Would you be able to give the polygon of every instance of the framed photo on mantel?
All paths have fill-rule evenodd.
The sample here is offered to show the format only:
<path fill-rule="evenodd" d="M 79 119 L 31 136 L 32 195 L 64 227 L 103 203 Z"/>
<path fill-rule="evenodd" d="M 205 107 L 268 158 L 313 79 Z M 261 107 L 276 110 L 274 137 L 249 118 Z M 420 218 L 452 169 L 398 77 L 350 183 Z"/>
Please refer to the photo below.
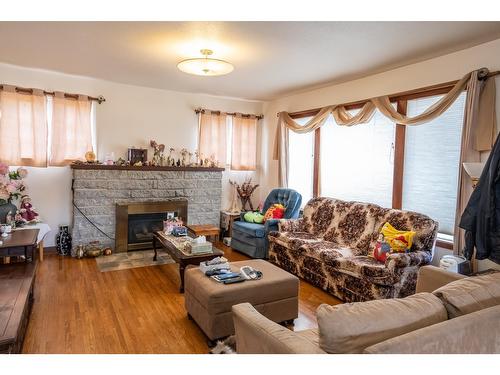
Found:
<path fill-rule="evenodd" d="M 128 161 L 129 161 L 131 165 L 133 165 L 138 162 L 140 162 L 144 165 L 147 161 L 147 149 L 128 148 Z"/>

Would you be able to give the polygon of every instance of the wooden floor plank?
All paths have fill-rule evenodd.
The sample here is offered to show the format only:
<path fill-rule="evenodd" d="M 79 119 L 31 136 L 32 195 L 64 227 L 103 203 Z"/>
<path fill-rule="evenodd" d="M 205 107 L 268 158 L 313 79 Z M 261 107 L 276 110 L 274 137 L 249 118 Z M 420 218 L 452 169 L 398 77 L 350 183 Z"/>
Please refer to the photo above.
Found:
<path fill-rule="evenodd" d="M 34 305 L 23 348 L 23 353 L 208 353 L 206 337 L 194 322 L 188 319 L 184 306 L 184 296 L 178 292 L 179 286 L 178 265 L 171 264 L 100 273 L 94 259 L 77 259 L 46 254 L 45 260 L 38 265 Z M 316 327 L 315 310 L 320 303 L 337 304 L 340 300 L 301 280 L 299 299 L 299 318 L 295 320 L 295 331 Z M 230 261 L 244 260 L 249 258 L 218 242 L 217 247 L 223 250 Z"/>

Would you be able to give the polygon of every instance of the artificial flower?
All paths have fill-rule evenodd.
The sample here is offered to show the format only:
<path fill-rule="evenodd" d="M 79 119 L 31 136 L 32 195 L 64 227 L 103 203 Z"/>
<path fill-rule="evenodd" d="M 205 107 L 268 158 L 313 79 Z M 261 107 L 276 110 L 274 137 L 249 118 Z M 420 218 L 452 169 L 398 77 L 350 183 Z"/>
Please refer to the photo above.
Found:
<path fill-rule="evenodd" d="M 2 200 L 6 201 L 10 198 L 10 194 L 6 189 L 2 188 L 0 188 L 0 200 Z"/>
<path fill-rule="evenodd" d="M 9 170 L 9 166 L 5 164 L 0 162 L 0 175 L 4 175 L 8 174 Z"/>
<path fill-rule="evenodd" d="M 28 174 L 28 170 L 26 168 L 20 167 L 17 170 L 17 174 L 18 174 L 20 178 L 26 178 Z"/>

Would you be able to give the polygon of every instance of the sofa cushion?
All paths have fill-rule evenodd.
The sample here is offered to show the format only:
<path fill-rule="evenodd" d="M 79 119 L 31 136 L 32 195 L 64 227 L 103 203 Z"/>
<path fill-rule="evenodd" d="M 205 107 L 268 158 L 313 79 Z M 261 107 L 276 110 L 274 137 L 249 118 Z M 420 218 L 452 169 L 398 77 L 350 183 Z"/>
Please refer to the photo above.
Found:
<path fill-rule="evenodd" d="M 340 272 L 346 273 L 364 279 L 373 283 L 384 285 L 392 285 L 396 283 L 400 280 L 400 275 L 393 272 L 382 263 L 378 262 L 376 259 L 366 256 L 356 256 L 348 258 L 331 256 L 330 254 L 324 254 L 323 258 L 325 263 Z"/>
<path fill-rule="evenodd" d="M 235 230 L 244 233 L 253 237 L 262 238 L 265 236 L 265 229 L 264 225 L 255 223 L 251 223 L 243 221 L 235 221 L 233 224 L 233 230 Z"/>
<path fill-rule="evenodd" d="M 480 276 L 468 277 L 460 280 L 454 281 L 434 291 L 433 294 L 440 298 L 447 309 L 449 318 L 453 318 L 500 304 L 500 272 Z"/>
<path fill-rule="evenodd" d="M 280 245 L 292 250 L 298 250 L 301 246 L 305 244 L 322 242 L 322 238 L 310 233 L 304 232 L 278 232 L 274 231 L 269 233 L 269 239 L 279 244 Z"/>
<path fill-rule="evenodd" d="M 335 243 L 327 241 L 323 241 L 313 242 L 312 241 L 301 245 L 300 249 L 302 254 L 313 257 L 319 260 L 323 261 L 327 258 L 343 258 L 352 257 L 360 254 L 360 250 L 354 249 L 344 248 Z"/>
<path fill-rule="evenodd" d="M 333 306 L 322 304 L 317 310 L 317 315 L 319 330 L 319 342 L 322 349 L 329 353 L 361 353 L 365 348 L 388 339 L 447 320 L 446 310 L 438 297 L 430 293 L 420 293 L 403 299 L 396 299 L 378 300 L 359 303 L 342 304 Z"/>

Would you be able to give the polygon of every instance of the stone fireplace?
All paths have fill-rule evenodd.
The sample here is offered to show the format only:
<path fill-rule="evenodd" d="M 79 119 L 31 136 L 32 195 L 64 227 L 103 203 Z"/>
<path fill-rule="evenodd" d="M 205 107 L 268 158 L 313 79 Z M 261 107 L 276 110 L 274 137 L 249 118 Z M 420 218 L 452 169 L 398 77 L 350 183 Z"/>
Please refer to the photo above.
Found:
<path fill-rule="evenodd" d="M 72 165 L 73 173 L 73 225 L 72 229 L 73 245 L 86 244 L 97 239 L 103 246 L 110 246 L 119 252 L 131 250 L 138 245 L 129 247 L 128 218 L 127 224 L 126 246 L 123 245 L 122 232 L 117 233 L 118 223 L 125 207 L 128 217 L 132 214 L 130 221 L 143 221 L 131 236 L 132 243 L 146 242 L 145 237 L 157 224 L 161 218 L 169 212 L 183 210 L 179 206 L 186 205 L 187 224 L 209 224 L 218 225 L 221 206 L 222 186 L 221 188 L 222 168 L 171 167 L 146 167 L 95 165 Z M 143 233 L 139 233 L 142 227 Z"/>

